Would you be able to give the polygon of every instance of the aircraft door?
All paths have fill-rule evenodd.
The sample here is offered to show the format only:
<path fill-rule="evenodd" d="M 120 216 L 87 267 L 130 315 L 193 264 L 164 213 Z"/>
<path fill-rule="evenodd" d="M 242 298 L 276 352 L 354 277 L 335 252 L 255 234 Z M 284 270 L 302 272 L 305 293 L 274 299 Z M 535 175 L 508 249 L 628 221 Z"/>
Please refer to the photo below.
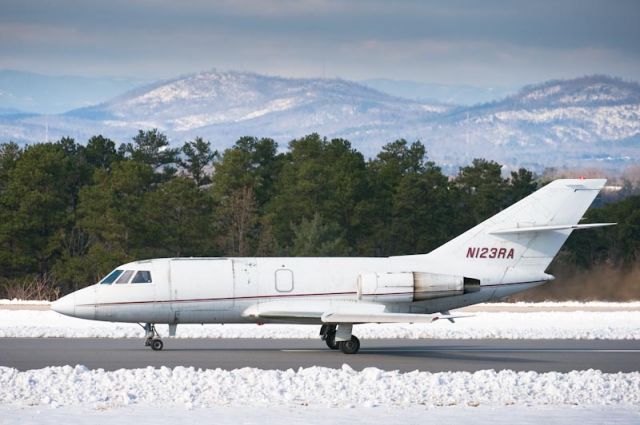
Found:
<path fill-rule="evenodd" d="M 182 304 L 189 305 L 190 309 L 199 310 L 200 308 L 208 310 L 227 310 L 232 308 L 234 303 L 234 289 L 232 260 L 219 258 L 215 259 L 171 259 L 171 298 L 174 303 L 174 308 Z"/>
<path fill-rule="evenodd" d="M 154 306 L 154 312 L 155 320 L 159 322 L 171 322 L 174 316 L 173 307 L 172 302 L 171 304 L 172 297 L 170 273 L 170 261 L 164 261 L 162 262 L 157 262 L 153 270 L 153 279 L 154 299 L 156 302 Z"/>
<path fill-rule="evenodd" d="M 257 266 L 255 258 L 242 258 L 233 260 L 234 288 L 237 302 L 242 302 L 243 300 L 250 301 L 251 303 L 255 302 L 255 298 L 258 294 L 258 277 Z"/>

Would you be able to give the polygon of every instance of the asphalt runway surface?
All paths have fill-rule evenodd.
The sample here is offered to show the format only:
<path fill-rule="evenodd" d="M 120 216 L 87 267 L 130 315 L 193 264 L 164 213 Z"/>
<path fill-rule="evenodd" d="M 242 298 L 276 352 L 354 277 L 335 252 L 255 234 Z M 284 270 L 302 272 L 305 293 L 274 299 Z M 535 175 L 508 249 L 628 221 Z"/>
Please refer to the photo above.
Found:
<path fill-rule="evenodd" d="M 359 354 L 349 355 L 328 349 L 321 340 L 225 339 L 164 339 L 164 350 L 156 352 L 144 346 L 142 339 L 42 338 L 0 338 L 0 365 L 24 370 L 66 365 L 83 365 L 92 369 L 114 370 L 128 368 L 191 366 L 206 369 L 222 368 L 228 370 L 245 367 L 268 369 L 282 369 L 318 366 L 339 368 L 345 363 L 358 371 L 369 366 L 387 370 L 414 371 L 473 371 L 485 369 L 509 369 L 521 371 L 554 371 L 565 372 L 573 370 L 598 369 L 604 372 L 628 372 L 640 370 L 640 341 L 588 340 L 363 340 Z"/>

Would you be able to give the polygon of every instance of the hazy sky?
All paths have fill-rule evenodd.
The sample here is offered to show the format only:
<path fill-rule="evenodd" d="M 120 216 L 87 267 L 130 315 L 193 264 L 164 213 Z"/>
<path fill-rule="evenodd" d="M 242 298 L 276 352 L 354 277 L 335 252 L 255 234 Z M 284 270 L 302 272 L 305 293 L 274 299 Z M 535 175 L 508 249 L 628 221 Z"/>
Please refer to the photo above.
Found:
<path fill-rule="evenodd" d="M 514 85 L 595 73 L 605 73 L 640 81 L 640 0 L 615 0 L 441 1 L 235 0 L 231 1 L 129 0 L 14 0 L 0 0 L 0 67 L 50 74 L 133 76 L 143 78 L 162 78 L 214 68 L 252 71 L 274 75 L 311 77 L 322 76 L 352 79 L 379 78 L 406 79 L 430 82 L 481 85 Z"/>

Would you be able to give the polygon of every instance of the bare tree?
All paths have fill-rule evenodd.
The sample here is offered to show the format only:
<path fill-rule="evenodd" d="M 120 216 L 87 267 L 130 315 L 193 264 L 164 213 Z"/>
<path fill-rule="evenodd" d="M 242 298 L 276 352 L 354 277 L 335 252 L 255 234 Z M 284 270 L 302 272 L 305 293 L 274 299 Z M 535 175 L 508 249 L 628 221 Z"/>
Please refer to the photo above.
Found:
<path fill-rule="evenodd" d="M 252 235 L 255 229 L 258 219 L 254 194 L 252 188 L 245 186 L 232 192 L 229 197 L 225 199 L 223 206 L 223 221 L 226 231 L 223 236 L 226 255 L 248 256 L 250 252 Z"/>

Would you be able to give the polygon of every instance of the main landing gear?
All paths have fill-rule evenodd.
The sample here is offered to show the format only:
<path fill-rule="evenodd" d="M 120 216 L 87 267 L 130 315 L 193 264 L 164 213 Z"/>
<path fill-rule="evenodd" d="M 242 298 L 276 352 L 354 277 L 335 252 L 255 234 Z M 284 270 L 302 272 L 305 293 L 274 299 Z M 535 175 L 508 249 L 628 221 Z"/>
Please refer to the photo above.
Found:
<path fill-rule="evenodd" d="M 146 323 L 143 327 L 145 331 L 145 346 L 150 346 L 152 350 L 156 351 L 160 351 L 163 347 L 163 343 L 158 332 L 156 330 L 155 325 L 151 323 Z"/>
<path fill-rule="evenodd" d="M 321 340 L 324 340 L 326 344 L 330 349 L 335 350 L 339 349 L 339 343 L 335 341 L 336 327 L 335 325 L 327 325 L 322 325 L 320 330 Z"/>
<path fill-rule="evenodd" d="M 355 336 L 351 334 L 352 324 L 328 325 L 324 324 L 320 330 L 321 339 L 325 341 L 326 344 L 330 349 L 335 350 L 340 349 L 345 354 L 355 354 L 359 351 L 360 345 L 359 339 Z"/>

